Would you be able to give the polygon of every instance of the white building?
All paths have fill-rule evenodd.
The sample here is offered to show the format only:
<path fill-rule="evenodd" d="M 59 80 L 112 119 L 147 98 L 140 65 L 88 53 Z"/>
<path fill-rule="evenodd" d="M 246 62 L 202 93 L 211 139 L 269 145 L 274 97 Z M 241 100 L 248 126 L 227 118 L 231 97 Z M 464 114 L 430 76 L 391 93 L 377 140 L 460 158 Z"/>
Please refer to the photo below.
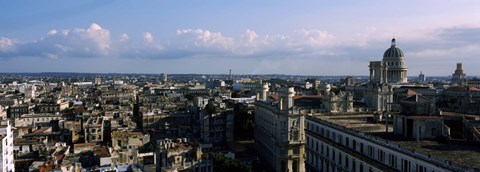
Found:
<path fill-rule="evenodd" d="M 95 85 L 101 85 L 102 83 L 101 77 L 97 76 L 96 78 L 95 76 Z"/>
<path fill-rule="evenodd" d="M 4 172 L 14 172 L 15 170 L 14 166 L 13 145 L 13 134 L 11 128 L 11 126 L 8 120 L 4 120 L 0 122 L 0 137 L 2 142 L 1 143 L 0 150 L 1 154 L 0 155 L 0 159 L 2 160 L 0 169 Z"/>
<path fill-rule="evenodd" d="M 305 152 L 305 137 L 304 130 L 305 114 L 294 110 L 294 102 L 293 98 L 295 94 L 294 88 L 285 88 L 280 91 L 278 101 L 274 102 L 266 98 L 268 90 L 268 85 L 264 84 L 260 90 L 258 100 L 255 104 L 255 126 L 254 130 L 255 146 L 260 155 L 267 163 L 267 165 L 275 171 L 281 172 L 286 171 L 301 172 L 305 171 Z"/>
<path fill-rule="evenodd" d="M 467 145 L 460 150 L 450 150 L 446 153 L 441 150 L 452 145 L 437 143 L 432 143 L 432 141 L 414 141 L 395 138 L 388 139 L 379 137 L 373 134 L 378 133 L 385 132 L 386 126 L 382 124 L 370 123 L 364 120 L 374 115 L 339 115 L 333 116 L 322 115 L 318 116 L 310 116 L 306 118 L 306 135 L 307 139 L 306 154 L 306 165 L 307 171 L 322 171 L 326 172 L 335 171 L 414 171 L 422 172 L 441 171 L 474 171 L 478 170 L 478 162 L 469 160 L 474 157 L 478 157 L 478 153 L 474 149 L 470 150 Z M 392 127 L 388 127 L 390 132 Z M 430 154 L 423 153 L 428 151 Z"/>
<path fill-rule="evenodd" d="M 407 83 L 407 68 L 405 62 L 404 54 L 402 50 L 396 46 L 396 41 L 394 37 L 392 40 L 391 47 L 386 50 L 383 57 L 382 61 L 370 61 L 370 81 L 373 81 L 383 83 Z"/>
<path fill-rule="evenodd" d="M 405 64 L 405 60 L 403 51 L 396 46 L 396 40 L 392 39 L 391 47 L 387 49 L 384 53 L 382 61 L 370 61 L 369 69 L 370 73 L 369 83 L 359 86 L 348 86 L 346 90 L 351 93 L 354 97 L 354 99 L 359 101 L 365 104 L 367 110 L 374 111 L 379 111 L 390 110 L 389 104 L 393 103 L 393 88 L 407 83 L 407 68 Z"/>

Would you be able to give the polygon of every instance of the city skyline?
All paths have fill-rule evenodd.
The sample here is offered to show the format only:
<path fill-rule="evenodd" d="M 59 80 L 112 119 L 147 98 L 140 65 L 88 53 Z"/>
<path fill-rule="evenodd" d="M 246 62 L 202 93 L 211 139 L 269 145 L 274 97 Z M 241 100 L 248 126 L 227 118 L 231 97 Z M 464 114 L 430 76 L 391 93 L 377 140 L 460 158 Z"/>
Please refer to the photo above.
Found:
<path fill-rule="evenodd" d="M 480 30 L 480 3 L 473 1 L 443 1 L 439 4 L 434 1 L 414 1 L 394 2 L 374 1 L 363 3 L 354 1 L 334 2 L 315 2 L 303 1 L 295 3 L 281 2 L 274 3 L 249 1 L 237 2 L 208 1 L 204 2 L 148 1 L 140 3 L 111 1 L 101 2 L 92 1 L 70 2 L 45 1 L 37 2 L 1 2 L 0 11 L 0 22 L 4 24 L 0 30 L 0 72 L 62 72 L 115 73 L 227 73 L 230 68 L 237 74 L 282 74 L 305 75 L 368 75 L 368 61 L 381 59 L 385 50 L 390 47 L 390 39 L 396 37 L 398 47 L 403 50 L 410 76 L 415 76 L 422 72 L 428 76 L 442 76 L 451 75 L 457 62 L 462 63 L 465 73 L 470 76 L 477 76 L 480 72 L 476 67 L 480 61 L 476 57 L 480 52 L 480 44 L 477 40 Z"/>

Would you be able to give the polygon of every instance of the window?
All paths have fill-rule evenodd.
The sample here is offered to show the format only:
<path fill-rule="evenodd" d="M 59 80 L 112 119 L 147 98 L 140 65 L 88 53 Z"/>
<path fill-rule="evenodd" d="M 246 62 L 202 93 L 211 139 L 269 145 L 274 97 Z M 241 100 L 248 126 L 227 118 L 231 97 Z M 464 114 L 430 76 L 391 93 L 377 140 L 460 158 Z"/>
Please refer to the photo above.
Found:
<path fill-rule="evenodd" d="M 373 147 L 369 145 L 368 148 L 368 153 L 369 157 L 374 158 L 374 148 Z"/>
<path fill-rule="evenodd" d="M 300 155 L 300 149 L 298 148 L 294 148 L 293 151 L 293 153 L 298 155 L 299 153 Z"/>
<path fill-rule="evenodd" d="M 360 143 L 360 151 L 363 155 L 364 151 L 364 148 L 363 143 Z"/>
<path fill-rule="evenodd" d="M 392 154 L 390 154 L 389 157 L 389 165 L 394 168 L 396 168 L 396 156 L 395 156 Z"/>
<path fill-rule="evenodd" d="M 402 171 L 405 172 L 409 172 L 410 170 L 410 164 L 408 160 L 404 159 L 403 158 L 402 165 Z"/>
<path fill-rule="evenodd" d="M 333 147 L 332 150 L 332 161 L 335 162 L 335 155 L 336 157 L 335 153 L 336 153 Z"/>
<path fill-rule="evenodd" d="M 347 170 L 349 166 L 349 162 L 348 155 L 345 155 L 345 167 Z"/>
<path fill-rule="evenodd" d="M 338 159 L 339 161 L 338 163 L 341 167 L 342 163 L 342 154 L 340 151 L 338 154 L 339 158 Z"/>
<path fill-rule="evenodd" d="M 352 159 L 352 171 L 356 171 L 356 163 L 355 159 Z"/>
<path fill-rule="evenodd" d="M 417 164 L 416 167 L 416 172 L 426 172 L 426 167 L 424 167 L 420 165 Z"/>
<path fill-rule="evenodd" d="M 383 163 L 384 161 L 385 152 L 381 150 L 378 150 L 378 160 Z"/>
<path fill-rule="evenodd" d="M 328 159 L 329 155 L 330 149 L 327 145 L 326 150 L 326 156 Z"/>
<path fill-rule="evenodd" d="M 322 142 L 321 144 L 321 154 L 325 153 L 324 152 L 324 146 Z"/>

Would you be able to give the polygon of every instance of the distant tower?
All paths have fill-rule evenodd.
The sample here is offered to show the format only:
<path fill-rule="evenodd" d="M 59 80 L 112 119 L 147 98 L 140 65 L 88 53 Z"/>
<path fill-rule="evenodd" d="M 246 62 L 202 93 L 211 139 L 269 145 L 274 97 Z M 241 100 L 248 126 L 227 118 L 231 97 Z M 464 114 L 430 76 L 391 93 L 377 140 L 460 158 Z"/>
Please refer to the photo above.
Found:
<path fill-rule="evenodd" d="M 227 80 L 233 80 L 232 75 L 232 70 L 230 68 L 229 73 L 229 79 Z"/>
<path fill-rule="evenodd" d="M 466 75 L 463 70 L 462 67 L 462 63 L 457 63 L 456 69 L 454 73 L 452 75 L 451 84 L 457 84 L 462 85 L 466 84 Z"/>
<path fill-rule="evenodd" d="M 161 76 L 161 81 L 165 83 L 168 81 L 167 76 L 167 74 L 166 73 L 162 73 Z"/>
<path fill-rule="evenodd" d="M 426 78 L 424 74 L 423 75 L 422 71 L 420 71 L 419 78 L 419 83 L 425 83 L 426 82 Z"/>
<path fill-rule="evenodd" d="M 101 85 L 102 81 L 101 83 L 101 77 L 97 76 L 95 79 L 95 85 Z"/>

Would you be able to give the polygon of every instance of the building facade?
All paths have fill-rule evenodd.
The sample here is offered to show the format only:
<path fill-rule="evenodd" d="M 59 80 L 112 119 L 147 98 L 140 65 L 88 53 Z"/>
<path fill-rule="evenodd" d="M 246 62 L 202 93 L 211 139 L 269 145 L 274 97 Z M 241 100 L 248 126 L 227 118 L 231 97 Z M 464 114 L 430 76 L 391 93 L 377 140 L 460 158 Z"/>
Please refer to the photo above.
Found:
<path fill-rule="evenodd" d="M 421 72 L 420 71 L 418 82 L 421 83 L 425 83 L 426 82 L 426 78 L 425 74 L 424 74 Z"/>
<path fill-rule="evenodd" d="M 456 69 L 452 75 L 451 82 L 451 84 L 455 84 L 464 85 L 466 84 L 466 74 L 464 72 L 462 67 L 462 63 L 458 63 L 457 62 Z"/>
<path fill-rule="evenodd" d="M 321 171 L 325 172 L 338 171 L 404 171 L 408 172 L 413 171 L 421 172 L 442 171 L 476 171 L 473 169 L 465 168 L 457 165 L 448 160 L 443 160 L 439 158 L 417 152 L 411 149 L 407 149 L 392 141 L 383 139 L 363 132 L 345 127 L 345 125 L 339 125 L 330 121 L 320 119 L 314 116 L 310 116 L 306 118 L 306 136 L 307 140 L 306 153 L 306 165 L 307 171 Z"/>
<path fill-rule="evenodd" d="M 11 126 L 9 120 L 2 120 L 0 124 L 0 136 L 1 140 L 0 151 L 0 160 L 1 158 L 0 166 L 1 164 L 0 169 L 4 172 L 14 172 L 15 170 L 14 164 L 13 143 L 13 134 Z"/>
<path fill-rule="evenodd" d="M 396 41 L 394 37 L 392 40 L 391 47 L 387 49 L 384 53 L 383 60 L 381 61 L 370 61 L 370 81 L 378 82 L 383 83 L 407 83 L 407 67 L 406 67 L 404 54 L 402 50 L 396 46 Z"/>
<path fill-rule="evenodd" d="M 254 129 L 255 147 L 259 154 L 267 163 L 272 170 L 280 172 L 286 171 L 301 172 L 305 171 L 305 158 L 304 154 L 305 148 L 305 139 L 304 130 L 305 114 L 299 112 L 294 110 L 293 98 L 295 94 L 294 88 L 288 88 L 280 90 L 278 101 L 274 102 L 266 99 L 266 92 L 268 92 L 268 86 L 262 86 L 259 100 L 255 104 L 255 125 Z"/>
<path fill-rule="evenodd" d="M 370 61 L 369 68 L 369 72 L 370 74 L 368 83 L 360 86 L 347 86 L 346 91 L 351 93 L 354 97 L 355 100 L 365 105 L 365 109 L 372 111 L 381 111 L 390 110 L 389 104 L 393 102 L 393 85 L 399 85 L 404 84 L 408 82 L 407 77 L 407 68 L 405 63 L 405 59 L 403 51 L 397 47 L 395 38 L 393 38 L 391 42 L 391 46 L 384 53 L 382 61 Z"/>

